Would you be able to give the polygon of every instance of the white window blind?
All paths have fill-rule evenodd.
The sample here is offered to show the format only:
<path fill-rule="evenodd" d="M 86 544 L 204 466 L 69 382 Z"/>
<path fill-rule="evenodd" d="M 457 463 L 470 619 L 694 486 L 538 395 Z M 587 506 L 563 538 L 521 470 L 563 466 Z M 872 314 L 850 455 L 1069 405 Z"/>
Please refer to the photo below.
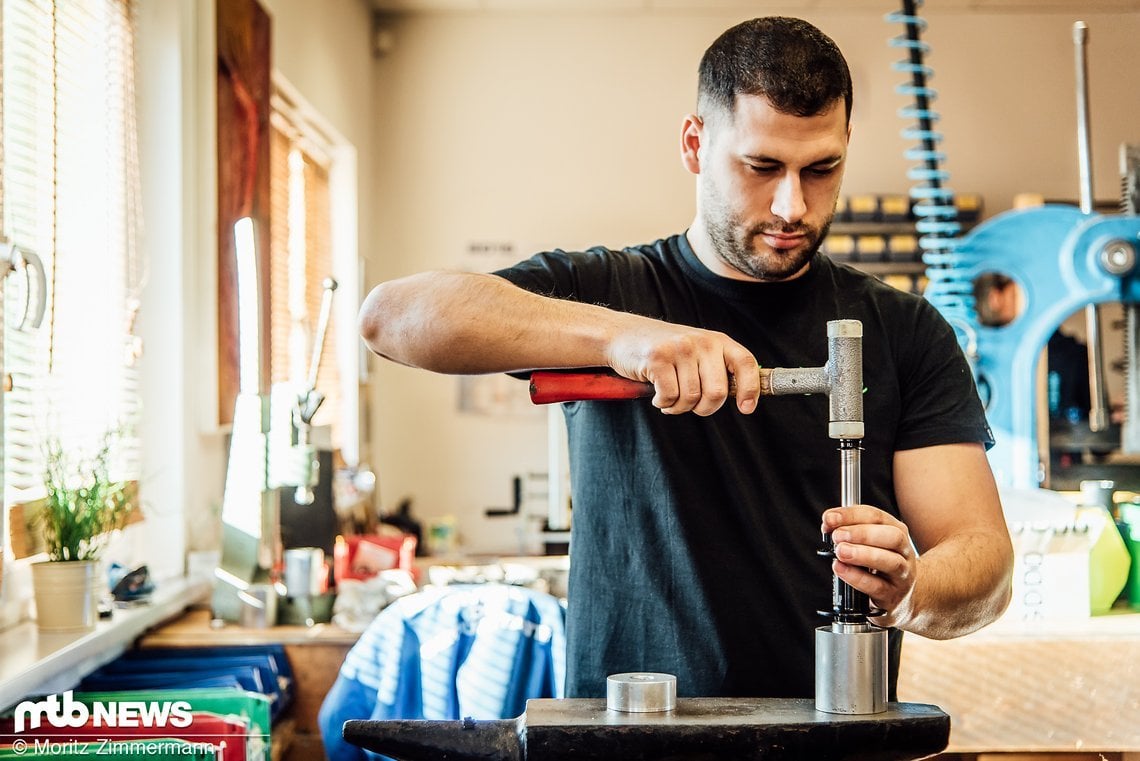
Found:
<path fill-rule="evenodd" d="M 288 381 L 303 386 L 308 376 L 313 343 L 316 338 L 324 280 L 333 276 L 332 225 L 330 213 L 329 150 L 324 147 L 320 131 L 305 119 L 299 108 L 282 93 L 277 91 L 271 101 L 270 158 L 270 194 L 271 212 L 269 297 L 270 311 L 270 374 L 272 382 Z M 329 319 L 316 385 L 326 398 L 313 420 L 314 425 L 330 425 L 333 445 L 338 448 L 343 442 L 343 402 L 337 356 L 337 329 L 335 317 Z M 336 298 L 346 297 L 342 290 Z"/>
<path fill-rule="evenodd" d="M 6 504 L 42 493 L 42 443 L 47 436 L 58 436 L 67 451 L 92 454 L 106 432 L 123 427 L 128 433 L 118 444 L 113 476 L 139 478 L 139 447 L 132 428 L 139 412 L 137 363 L 142 349 L 133 333 L 144 273 L 137 246 L 139 196 L 134 93 L 133 9 L 130 0 L 0 0 L 2 34 L 0 64 L 0 209 L 3 235 L 14 245 L 41 258 L 45 269 L 47 290 L 43 326 L 33 330 L 15 328 L 26 296 L 23 278 L 10 277 L 5 280 L 4 365 L 13 387 L 4 397 L 4 473 Z"/>

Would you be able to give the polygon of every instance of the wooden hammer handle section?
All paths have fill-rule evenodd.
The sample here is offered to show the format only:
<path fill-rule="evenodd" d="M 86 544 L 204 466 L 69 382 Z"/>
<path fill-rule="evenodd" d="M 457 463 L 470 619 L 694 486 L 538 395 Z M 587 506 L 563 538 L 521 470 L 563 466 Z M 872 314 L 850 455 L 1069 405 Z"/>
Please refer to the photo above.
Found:
<path fill-rule="evenodd" d="M 759 368 L 760 392 L 760 396 L 771 395 L 775 395 L 772 386 L 772 368 Z M 735 397 L 735 387 L 730 378 L 730 391 Z"/>

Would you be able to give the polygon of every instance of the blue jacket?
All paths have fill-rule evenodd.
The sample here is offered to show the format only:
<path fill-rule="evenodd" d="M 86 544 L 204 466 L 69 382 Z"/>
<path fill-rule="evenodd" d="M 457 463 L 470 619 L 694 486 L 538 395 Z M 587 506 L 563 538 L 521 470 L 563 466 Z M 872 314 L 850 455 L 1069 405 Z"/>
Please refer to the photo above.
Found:
<path fill-rule="evenodd" d="M 501 719 L 522 715 L 527 699 L 564 697 L 565 649 L 564 608 L 555 597 L 519 587 L 496 584 L 437 587 L 398 599 L 379 614 L 348 653 L 337 679 L 321 706 L 318 719 L 328 761 L 363 761 L 380 757 L 344 742 L 342 735 L 343 722 L 352 719 Z"/>

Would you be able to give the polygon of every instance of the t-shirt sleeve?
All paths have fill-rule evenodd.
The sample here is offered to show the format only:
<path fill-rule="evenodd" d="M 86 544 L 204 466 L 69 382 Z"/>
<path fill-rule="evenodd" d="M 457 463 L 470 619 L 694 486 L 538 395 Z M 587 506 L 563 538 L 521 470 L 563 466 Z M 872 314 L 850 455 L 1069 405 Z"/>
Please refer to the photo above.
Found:
<path fill-rule="evenodd" d="M 904 450 L 944 444 L 977 442 L 989 449 L 994 442 L 969 364 L 959 345 L 953 329 L 929 302 L 921 300 L 915 314 L 914 331 L 904 350 L 903 374 L 900 378 L 902 405 L 901 423 L 895 449 Z"/>
<path fill-rule="evenodd" d="M 495 271 L 490 274 L 502 277 L 520 288 L 548 297 L 592 303 L 608 304 L 605 283 L 612 283 L 614 278 L 607 276 L 607 255 L 601 250 L 568 253 L 561 249 L 537 254 L 512 266 Z M 530 377 L 530 371 L 507 373 L 512 377 L 524 379 Z"/>
<path fill-rule="evenodd" d="M 491 273 L 504 278 L 523 289 L 545 296 L 570 300 L 596 302 L 602 290 L 605 278 L 599 270 L 601 258 L 598 252 L 570 253 L 560 250 L 537 254 L 510 267 Z"/>

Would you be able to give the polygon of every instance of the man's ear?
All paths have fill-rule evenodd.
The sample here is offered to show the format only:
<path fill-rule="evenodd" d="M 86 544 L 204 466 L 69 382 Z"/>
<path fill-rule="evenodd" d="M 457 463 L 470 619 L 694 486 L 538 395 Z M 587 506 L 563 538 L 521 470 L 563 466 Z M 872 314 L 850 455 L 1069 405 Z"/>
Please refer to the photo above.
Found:
<path fill-rule="evenodd" d="M 683 121 L 681 136 L 681 157 L 684 167 L 693 174 L 700 174 L 700 149 L 706 136 L 705 126 L 701 118 L 693 114 L 687 114 Z"/>

